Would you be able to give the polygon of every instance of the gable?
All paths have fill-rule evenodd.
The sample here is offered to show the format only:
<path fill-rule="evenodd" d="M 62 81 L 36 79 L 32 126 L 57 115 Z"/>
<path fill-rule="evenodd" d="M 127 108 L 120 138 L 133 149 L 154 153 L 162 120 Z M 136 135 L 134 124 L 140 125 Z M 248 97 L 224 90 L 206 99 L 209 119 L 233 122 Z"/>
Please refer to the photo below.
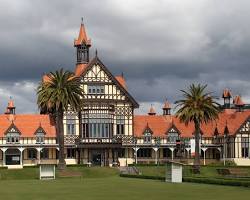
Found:
<path fill-rule="evenodd" d="M 249 117 L 241 127 L 239 130 L 240 133 L 250 133 L 250 119 Z"/>
<path fill-rule="evenodd" d="M 93 83 L 93 87 L 98 84 L 100 88 L 96 88 L 100 91 L 104 90 L 105 92 L 104 94 L 100 94 L 100 95 L 95 97 L 102 99 L 111 99 L 116 100 L 127 101 L 131 102 L 134 107 L 139 107 L 138 103 L 134 100 L 134 98 L 130 95 L 126 89 L 111 73 L 104 65 L 99 59 L 98 57 L 95 57 L 88 65 L 85 70 L 82 74 L 82 80 L 83 88 L 85 92 L 85 97 L 88 98 L 86 94 L 90 91 L 88 89 L 87 87 L 92 85 Z"/>
<path fill-rule="evenodd" d="M 5 131 L 5 135 L 11 133 L 17 133 L 21 135 L 21 133 L 18 129 L 14 124 L 11 124 L 9 128 Z"/>

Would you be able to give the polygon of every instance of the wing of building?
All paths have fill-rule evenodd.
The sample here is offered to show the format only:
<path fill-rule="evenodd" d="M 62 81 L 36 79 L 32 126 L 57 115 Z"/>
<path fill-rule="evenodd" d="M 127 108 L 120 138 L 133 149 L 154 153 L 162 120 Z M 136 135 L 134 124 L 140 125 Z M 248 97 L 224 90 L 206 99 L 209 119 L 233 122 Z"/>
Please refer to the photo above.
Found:
<path fill-rule="evenodd" d="M 81 86 L 84 93 L 82 100 L 84 107 L 78 112 L 69 111 L 64 113 L 65 156 L 67 164 L 79 164 L 109 166 L 116 165 L 126 165 L 134 163 L 163 163 L 169 160 L 176 160 L 188 163 L 193 163 L 191 152 L 192 147 L 191 142 L 194 138 L 194 126 L 191 122 L 187 125 L 183 123 L 171 113 L 171 105 L 168 101 L 164 102 L 162 113 L 157 115 L 152 105 L 148 113 L 144 115 L 135 115 L 134 110 L 140 106 L 129 92 L 124 75 L 115 76 L 109 71 L 108 67 L 101 61 L 96 52 L 94 58 L 90 59 L 89 52 L 91 45 L 91 41 L 88 37 L 85 27 L 81 23 L 78 38 L 73 41 L 76 49 L 76 63 L 72 70 L 75 74 L 81 78 Z M 15 114 L 14 100 L 10 99 L 5 114 L 0 115 L 0 156 L 2 165 L 12 166 L 35 165 L 41 163 L 57 163 L 58 146 L 56 138 L 56 132 L 54 120 L 50 115 L 29 115 Z M 217 120 L 201 125 L 201 155 L 203 164 L 214 162 L 233 161 L 241 165 L 250 165 L 249 153 L 250 133 L 250 114 L 249 105 L 244 103 L 240 96 L 235 96 L 232 104 L 231 100 L 233 96 L 230 90 L 226 89 L 223 93 L 224 104 Z M 42 81 L 49 81 L 48 76 L 44 75 Z"/>

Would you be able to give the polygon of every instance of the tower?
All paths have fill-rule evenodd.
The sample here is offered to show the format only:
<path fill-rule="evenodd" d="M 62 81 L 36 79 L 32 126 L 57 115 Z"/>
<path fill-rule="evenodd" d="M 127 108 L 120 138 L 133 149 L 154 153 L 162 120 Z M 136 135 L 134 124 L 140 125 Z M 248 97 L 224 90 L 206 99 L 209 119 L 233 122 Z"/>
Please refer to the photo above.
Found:
<path fill-rule="evenodd" d="M 75 39 L 74 42 L 74 47 L 76 47 L 76 50 L 77 60 L 76 64 L 87 64 L 89 61 L 89 49 L 91 46 L 91 40 L 87 38 L 87 36 L 83 22 L 83 18 L 80 27 L 80 29 L 78 37 L 78 39 Z"/>
<path fill-rule="evenodd" d="M 14 116 L 15 112 L 15 108 L 13 99 L 10 97 L 7 108 L 6 109 L 5 115 L 6 114 L 13 114 Z"/>
<path fill-rule="evenodd" d="M 229 89 L 225 89 L 223 92 L 222 98 L 224 99 L 224 108 L 230 108 L 231 99 L 232 95 Z"/>
<path fill-rule="evenodd" d="M 163 115 L 171 115 L 171 105 L 168 101 L 167 98 L 166 100 L 162 109 L 163 109 Z"/>

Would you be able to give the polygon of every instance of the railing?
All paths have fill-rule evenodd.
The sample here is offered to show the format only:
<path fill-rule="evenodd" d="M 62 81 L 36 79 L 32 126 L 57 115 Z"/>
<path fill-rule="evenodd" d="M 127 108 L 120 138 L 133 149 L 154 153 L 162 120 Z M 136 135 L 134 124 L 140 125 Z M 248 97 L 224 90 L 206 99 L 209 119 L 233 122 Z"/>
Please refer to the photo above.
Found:
<path fill-rule="evenodd" d="M 6 137 L 0 137 L 0 145 L 18 145 L 16 146 L 21 145 L 48 145 L 57 144 L 57 138 L 55 137 L 46 137 L 44 138 L 44 142 L 41 143 L 37 142 L 36 137 L 20 137 L 19 136 L 18 141 L 14 142 L 8 142 L 8 138 Z"/>

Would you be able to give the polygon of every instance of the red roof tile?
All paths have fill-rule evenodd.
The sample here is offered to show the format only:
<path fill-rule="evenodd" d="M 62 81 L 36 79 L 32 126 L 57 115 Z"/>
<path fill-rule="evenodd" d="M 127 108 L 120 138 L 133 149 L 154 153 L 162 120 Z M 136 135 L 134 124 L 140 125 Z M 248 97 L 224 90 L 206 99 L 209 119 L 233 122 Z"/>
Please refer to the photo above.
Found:
<path fill-rule="evenodd" d="M 125 79 L 123 76 L 124 75 L 117 75 L 119 76 L 115 76 L 116 80 L 123 86 L 123 88 L 127 90 L 127 87 Z"/>
<path fill-rule="evenodd" d="M 181 137 L 193 137 L 195 130 L 193 123 L 186 124 L 181 122 L 177 117 L 171 115 L 167 116 L 151 115 L 137 115 L 134 119 L 134 132 L 135 136 L 142 136 L 145 128 L 147 124 L 153 132 L 153 136 L 159 136 L 164 137 L 169 129 L 173 126 L 177 128 L 181 135 Z M 219 135 L 224 135 L 225 128 L 227 127 L 229 131 L 229 135 L 235 135 L 238 130 L 245 122 L 250 116 L 250 111 L 247 110 L 242 112 L 231 112 L 229 113 L 224 111 L 219 114 L 219 118 L 206 124 L 201 124 L 201 131 L 204 137 L 213 137 L 216 127 Z"/>
<path fill-rule="evenodd" d="M 45 137 L 56 137 L 55 123 L 54 122 L 50 115 L 31 114 L 9 115 L 2 114 L 1 116 L 0 114 L 0 125 L 1 123 L 0 130 L 0 137 L 4 137 L 5 133 L 12 124 L 21 132 L 21 137 L 34 137 L 35 135 L 36 130 L 41 126 L 44 130 L 46 133 Z"/>
<path fill-rule="evenodd" d="M 75 76 L 81 76 L 84 72 L 88 65 L 89 64 L 77 64 L 75 70 Z"/>

